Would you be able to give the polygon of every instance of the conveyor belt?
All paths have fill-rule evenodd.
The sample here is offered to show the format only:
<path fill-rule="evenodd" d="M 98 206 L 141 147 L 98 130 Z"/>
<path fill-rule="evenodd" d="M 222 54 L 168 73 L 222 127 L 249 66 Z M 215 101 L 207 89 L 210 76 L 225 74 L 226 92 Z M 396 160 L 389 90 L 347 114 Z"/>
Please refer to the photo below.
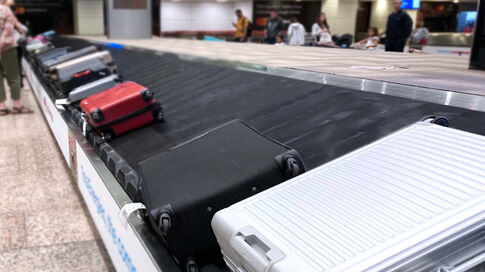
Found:
<path fill-rule="evenodd" d="M 302 156 L 309 170 L 313 168 L 371 142 L 420 119 L 426 115 L 440 115 L 448 117 L 452 127 L 479 134 L 485 135 L 485 113 L 424 102 L 331 86 L 259 73 L 244 71 L 197 62 L 182 60 L 173 54 L 158 55 L 148 52 L 107 47 L 111 52 L 118 66 L 119 73 L 127 80 L 133 80 L 148 87 L 154 92 L 164 108 L 166 120 L 162 123 L 152 125 L 113 139 L 109 144 L 136 170 L 137 163 L 218 125 L 237 118 L 242 119 L 265 134 L 298 150 Z M 56 46 L 70 46 L 75 49 L 88 45 L 86 41 L 70 39 L 56 39 Z M 166 259 L 167 266 L 163 271 L 174 271 L 172 260 Z M 205 268 L 201 271 L 218 271 L 216 267 Z"/>
<path fill-rule="evenodd" d="M 449 118 L 452 127 L 485 135 L 485 113 L 407 99 L 330 86 L 304 81 L 182 60 L 176 56 L 168 54 L 161 56 L 152 53 L 132 50 L 109 48 L 125 80 L 134 80 L 150 88 L 161 102 L 165 111 L 166 121 L 128 134 L 115 139 L 110 142 L 114 149 L 135 168 L 138 162 L 214 127 L 236 118 L 241 118 L 267 135 L 294 148 L 300 152 L 308 168 L 313 168 L 373 141 L 415 121 L 426 115 L 442 115 Z M 88 44 L 84 41 L 58 38 L 56 46 L 67 45 L 77 49 Z"/>

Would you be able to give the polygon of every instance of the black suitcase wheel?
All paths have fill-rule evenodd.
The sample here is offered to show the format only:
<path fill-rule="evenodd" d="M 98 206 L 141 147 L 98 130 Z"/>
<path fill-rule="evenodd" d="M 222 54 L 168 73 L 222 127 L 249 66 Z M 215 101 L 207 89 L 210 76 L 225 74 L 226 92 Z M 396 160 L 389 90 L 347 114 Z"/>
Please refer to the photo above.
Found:
<path fill-rule="evenodd" d="M 433 120 L 429 121 L 434 124 L 440 125 L 445 127 L 449 127 L 449 120 L 445 117 L 441 116 L 429 115 L 422 118 L 421 121 L 425 121 L 431 119 Z"/>
<path fill-rule="evenodd" d="M 302 171 L 301 167 L 297 159 L 296 159 L 292 157 L 286 159 L 286 175 L 289 177 L 294 177 L 300 174 Z"/>
<path fill-rule="evenodd" d="M 187 260 L 186 267 L 186 271 L 189 272 L 198 272 L 199 270 L 197 265 L 195 261 L 193 260 L 189 260 L 188 262 Z"/>
<path fill-rule="evenodd" d="M 171 227 L 171 217 L 169 213 L 165 212 L 164 212 L 160 214 L 159 219 L 158 225 L 159 229 L 163 235 L 166 235 Z"/>
<path fill-rule="evenodd" d="M 145 90 L 141 92 L 141 94 L 143 98 L 145 101 L 149 101 L 153 98 L 154 94 L 152 91 L 148 90 Z"/>
<path fill-rule="evenodd" d="M 446 127 L 449 127 L 449 122 L 447 118 L 440 116 L 436 118 L 432 121 L 431 122 L 438 125 Z"/>
<path fill-rule="evenodd" d="M 102 112 L 100 111 L 102 110 L 96 109 L 92 111 L 90 115 L 91 115 L 92 120 L 95 122 L 100 122 L 104 120 L 104 116 Z"/>

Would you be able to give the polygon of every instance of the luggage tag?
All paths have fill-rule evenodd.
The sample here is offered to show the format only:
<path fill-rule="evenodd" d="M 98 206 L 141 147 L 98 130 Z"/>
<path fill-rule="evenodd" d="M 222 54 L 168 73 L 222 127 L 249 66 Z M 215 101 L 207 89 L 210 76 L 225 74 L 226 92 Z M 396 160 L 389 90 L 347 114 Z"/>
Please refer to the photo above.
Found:
<path fill-rule="evenodd" d="M 64 105 L 69 105 L 70 103 L 70 101 L 66 98 L 62 99 L 59 99 L 55 100 L 55 105 L 57 109 L 61 110 L 65 110 Z"/>
<path fill-rule="evenodd" d="M 141 203 L 128 203 L 130 204 L 125 204 L 121 209 L 119 213 L 119 217 L 125 228 L 127 227 L 128 223 L 128 219 L 130 215 L 134 212 L 138 210 L 146 210 L 146 207 Z"/>

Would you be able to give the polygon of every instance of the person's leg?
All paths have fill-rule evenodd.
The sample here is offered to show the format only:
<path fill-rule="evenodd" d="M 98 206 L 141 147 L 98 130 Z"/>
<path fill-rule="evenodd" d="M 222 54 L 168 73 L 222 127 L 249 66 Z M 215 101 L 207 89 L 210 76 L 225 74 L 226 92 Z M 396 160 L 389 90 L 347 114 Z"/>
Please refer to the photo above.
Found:
<path fill-rule="evenodd" d="M 22 55 L 23 50 L 21 45 L 19 45 L 16 50 L 17 56 L 18 65 L 19 69 L 20 80 L 20 84 L 21 90 L 24 86 L 23 83 L 23 79 L 24 77 L 22 69 L 20 63 L 21 63 Z"/>
<path fill-rule="evenodd" d="M 395 44 L 391 42 L 386 42 L 385 49 L 386 52 L 394 52 L 396 51 L 395 46 Z"/>
<path fill-rule="evenodd" d="M 2 61 L 3 66 L 7 80 L 7 82 L 10 88 L 11 97 L 13 101 L 13 113 L 29 113 L 33 112 L 30 109 L 26 108 L 21 104 L 20 99 L 20 79 L 19 66 L 17 58 L 16 50 L 14 47 L 3 52 Z"/>
<path fill-rule="evenodd" d="M 266 41 L 267 44 L 275 44 L 276 42 L 276 38 L 267 38 Z"/>
<path fill-rule="evenodd" d="M 3 61 L 3 57 L 0 61 L 0 116 L 3 115 L 5 115 L 9 113 L 7 107 L 6 102 L 5 104 L 6 98 L 6 92 L 4 84 L 4 78 Z"/>
<path fill-rule="evenodd" d="M 405 42 L 400 42 L 396 47 L 396 52 L 404 52 L 405 44 Z"/>
<path fill-rule="evenodd" d="M 8 84 L 10 88 L 10 92 L 12 100 L 16 101 L 20 100 L 20 78 L 19 67 L 17 58 L 16 49 L 15 48 L 11 48 L 3 52 L 2 58 L 2 62 Z"/>

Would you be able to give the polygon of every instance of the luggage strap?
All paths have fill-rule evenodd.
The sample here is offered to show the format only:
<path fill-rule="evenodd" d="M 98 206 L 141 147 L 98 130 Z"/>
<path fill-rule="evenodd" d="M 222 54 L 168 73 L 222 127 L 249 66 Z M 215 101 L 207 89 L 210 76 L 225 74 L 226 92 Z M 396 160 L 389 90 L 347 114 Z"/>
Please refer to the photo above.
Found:
<path fill-rule="evenodd" d="M 127 203 L 129 204 L 125 204 L 121 209 L 119 213 L 119 217 L 125 227 L 127 226 L 129 216 L 134 212 L 138 210 L 146 210 L 146 207 L 141 203 Z"/>
<path fill-rule="evenodd" d="M 112 127 L 112 126 L 125 121 L 131 118 L 135 117 L 144 113 L 152 111 L 161 108 L 160 102 L 156 102 L 151 104 L 146 107 L 139 110 L 131 113 L 120 118 L 107 123 L 101 126 L 97 127 L 97 129 L 101 130 Z"/>
<path fill-rule="evenodd" d="M 83 120 L 81 131 L 82 130 L 83 137 L 84 135 L 86 138 L 87 129 L 87 123 L 86 116 L 83 112 L 81 115 L 81 119 Z"/>
<path fill-rule="evenodd" d="M 59 99 L 55 100 L 55 104 L 57 109 L 61 110 L 65 110 L 64 105 L 69 105 L 70 103 L 70 102 L 67 98 L 65 99 Z"/>

